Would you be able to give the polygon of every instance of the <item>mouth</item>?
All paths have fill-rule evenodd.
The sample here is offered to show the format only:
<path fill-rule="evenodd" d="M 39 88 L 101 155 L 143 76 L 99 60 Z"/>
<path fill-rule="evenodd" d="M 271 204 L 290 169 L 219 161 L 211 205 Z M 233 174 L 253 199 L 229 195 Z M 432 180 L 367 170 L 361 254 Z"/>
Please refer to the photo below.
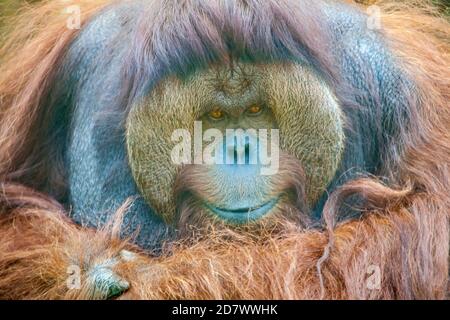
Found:
<path fill-rule="evenodd" d="M 216 207 L 212 205 L 206 205 L 209 210 L 210 210 L 222 219 L 235 224 L 244 224 L 253 221 L 257 220 L 268 214 L 278 201 L 278 199 L 274 199 L 262 205 L 256 207 L 236 209 L 230 210 Z"/>

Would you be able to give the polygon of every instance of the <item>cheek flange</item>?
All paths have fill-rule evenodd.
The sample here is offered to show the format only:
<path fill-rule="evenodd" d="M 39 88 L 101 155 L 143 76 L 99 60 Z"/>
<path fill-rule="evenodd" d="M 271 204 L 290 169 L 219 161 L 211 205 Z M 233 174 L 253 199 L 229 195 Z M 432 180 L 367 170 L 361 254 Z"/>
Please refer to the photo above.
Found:
<path fill-rule="evenodd" d="M 340 165 L 344 149 L 345 138 L 342 112 L 336 98 L 326 84 L 313 72 L 306 67 L 299 65 L 280 65 L 278 66 L 269 66 L 264 79 L 267 98 L 271 104 L 275 118 L 280 128 L 280 145 L 281 149 L 299 159 L 305 171 L 306 179 L 306 194 L 309 207 L 313 207 L 334 177 Z"/>
<path fill-rule="evenodd" d="M 181 129 L 191 131 L 195 120 L 195 108 L 201 98 L 197 96 L 195 89 L 185 85 L 174 78 L 165 80 L 153 93 L 139 104 L 132 108 L 127 118 L 126 131 L 126 141 L 129 163 L 133 177 L 141 194 L 158 215 L 162 217 L 167 223 L 174 223 L 176 208 L 173 192 L 175 180 L 181 166 L 174 163 L 171 158 L 171 153 L 176 143 L 172 141 L 172 136 L 175 131 Z"/>

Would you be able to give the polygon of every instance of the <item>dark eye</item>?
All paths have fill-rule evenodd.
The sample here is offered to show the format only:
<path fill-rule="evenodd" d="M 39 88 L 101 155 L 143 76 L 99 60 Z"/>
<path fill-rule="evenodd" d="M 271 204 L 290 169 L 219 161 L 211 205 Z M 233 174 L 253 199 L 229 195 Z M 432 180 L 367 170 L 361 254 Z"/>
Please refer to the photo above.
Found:
<path fill-rule="evenodd" d="M 253 105 L 249 107 L 246 111 L 247 114 L 252 115 L 258 115 L 262 112 L 263 108 L 259 105 Z"/>
<path fill-rule="evenodd" d="M 223 119 L 225 117 L 225 113 L 221 110 L 219 109 L 215 109 L 212 111 L 208 113 L 210 114 L 208 114 L 210 118 L 217 121 Z"/>

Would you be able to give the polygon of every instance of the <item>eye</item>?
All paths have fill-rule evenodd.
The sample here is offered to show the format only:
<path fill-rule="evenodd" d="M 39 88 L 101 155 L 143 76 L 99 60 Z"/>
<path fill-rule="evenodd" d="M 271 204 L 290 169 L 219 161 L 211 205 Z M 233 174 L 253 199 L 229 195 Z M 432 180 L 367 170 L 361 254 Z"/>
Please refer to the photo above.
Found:
<path fill-rule="evenodd" d="M 247 114 L 252 115 L 258 115 L 262 112 L 263 108 L 259 105 L 253 105 L 251 106 L 246 110 Z"/>
<path fill-rule="evenodd" d="M 209 112 L 209 117 L 214 120 L 220 120 L 224 118 L 225 114 L 222 110 L 218 109 L 212 110 L 214 111 Z"/>

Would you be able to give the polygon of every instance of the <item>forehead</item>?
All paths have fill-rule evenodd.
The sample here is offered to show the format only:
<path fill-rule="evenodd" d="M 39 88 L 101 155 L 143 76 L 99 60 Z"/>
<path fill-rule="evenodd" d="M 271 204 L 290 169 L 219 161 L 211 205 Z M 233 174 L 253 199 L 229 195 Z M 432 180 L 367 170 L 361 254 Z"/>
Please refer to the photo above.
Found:
<path fill-rule="evenodd" d="M 312 105 L 323 93 L 323 89 L 316 93 L 314 88 L 320 88 L 324 87 L 320 78 L 308 67 L 292 61 L 284 62 L 256 63 L 243 62 L 232 64 L 213 65 L 200 69 L 195 70 L 185 76 L 173 74 L 164 79 L 154 87 L 138 106 L 160 116 L 179 119 L 179 114 L 190 115 L 199 118 L 205 113 L 218 108 L 231 114 L 238 113 L 254 104 L 263 105 L 273 109 L 277 103 L 285 103 L 289 106 L 294 105 Z"/>
<path fill-rule="evenodd" d="M 264 83 L 270 71 L 270 67 L 266 64 L 253 64 L 241 62 L 213 65 L 205 69 L 198 70 L 182 81 L 195 91 L 204 92 L 210 99 L 207 108 L 219 108 L 232 114 L 241 112 L 244 109 L 254 104 L 263 104 L 265 99 L 264 88 Z"/>

